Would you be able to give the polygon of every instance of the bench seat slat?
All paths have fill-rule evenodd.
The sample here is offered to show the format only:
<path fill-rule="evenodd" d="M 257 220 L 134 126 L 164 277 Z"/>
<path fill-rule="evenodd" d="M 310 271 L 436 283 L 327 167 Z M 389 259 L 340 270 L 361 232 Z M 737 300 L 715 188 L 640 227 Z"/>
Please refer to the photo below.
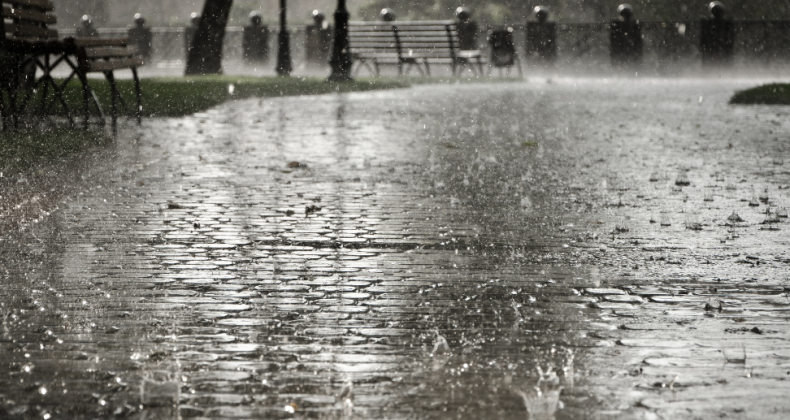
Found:
<path fill-rule="evenodd" d="M 57 24 L 57 18 L 53 15 L 32 10 L 18 9 L 13 9 L 7 6 L 3 6 L 3 18 L 16 19 L 47 24 Z"/>
<path fill-rule="evenodd" d="M 22 6 L 26 6 L 38 8 L 43 11 L 50 11 L 54 10 L 54 5 L 52 1 L 48 0 L 2 0 L 3 3 Z"/>
<path fill-rule="evenodd" d="M 39 26 L 24 23 L 23 21 L 19 23 L 13 23 L 7 26 L 11 27 L 9 32 L 13 33 L 14 37 L 21 38 L 53 39 L 58 37 L 58 33 L 56 30 L 44 28 Z"/>
<path fill-rule="evenodd" d="M 108 47 L 91 47 L 85 48 L 85 58 L 104 58 L 127 57 L 132 56 L 137 54 L 137 48 L 133 47 L 117 47 L 112 46 Z"/>
<path fill-rule="evenodd" d="M 83 69 L 86 73 L 97 72 L 101 72 L 119 69 L 124 69 L 142 66 L 145 60 L 141 57 L 131 57 L 133 58 L 115 59 L 107 61 L 99 60 L 92 60 L 82 64 Z"/>
<path fill-rule="evenodd" d="M 107 38 L 72 38 L 75 45 L 79 47 L 87 47 L 110 46 L 126 46 L 128 43 L 128 39 L 124 38 L 111 39 Z"/>

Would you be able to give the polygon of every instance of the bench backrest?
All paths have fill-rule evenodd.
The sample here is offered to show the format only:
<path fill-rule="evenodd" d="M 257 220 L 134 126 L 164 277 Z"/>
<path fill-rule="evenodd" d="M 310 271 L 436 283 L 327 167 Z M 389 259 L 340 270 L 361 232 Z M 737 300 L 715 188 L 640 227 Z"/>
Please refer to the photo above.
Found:
<path fill-rule="evenodd" d="M 379 53 L 391 53 L 396 52 L 398 45 L 391 23 L 383 22 L 350 22 L 348 27 L 349 31 L 349 45 L 352 53 L 356 54 Z"/>
<path fill-rule="evenodd" d="M 12 38 L 17 39 L 43 40 L 56 39 L 58 35 L 57 31 L 48 27 L 58 21 L 52 12 L 55 8 L 51 0 L 0 0 L 2 7 L 3 23 L 4 28 L 0 39 Z"/>
<path fill-rule="evenodd" d="M 349 22 L 349 41 L 351 52 L 355 54 L 374 53 L 396 53 L 405 58 L 411 56 L 445 58 L 455 57 L 459 49 L 460 41 L 455 22 L 451 21 L 409 21 L 399 22 Z"/>

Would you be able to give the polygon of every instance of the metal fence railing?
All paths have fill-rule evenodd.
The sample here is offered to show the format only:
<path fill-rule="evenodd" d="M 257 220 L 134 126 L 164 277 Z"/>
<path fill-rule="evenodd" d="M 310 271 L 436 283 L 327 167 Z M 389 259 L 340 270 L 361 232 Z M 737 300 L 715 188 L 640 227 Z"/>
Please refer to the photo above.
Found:
<path fill-rule="evenodd" d="M 674 69 L 698 69 L 700 65 L 700 21 L 668 21 L 664 22 L 642 22 L 644 53 L 642 67 L 645 71 L 670 72 Z M 762 66 L 790 66 L 790 21 L 736 21 L 733 66 L 739 67 Z M 557 22 L 557 67 L 584 70 L 593 69 L 606 70 L 610 67 L 609 23 L 571 23 Z M 186 56 L 185 28 L 155 27 L 153 31 L 153 47 L 152 66 L 163 67 L 182 67 Z M 242 45 L 243 27 L 227 27 L 222 60 L 229 66 L 239 65 L 243 62 Z M 306 62 L 306 31 L 304 27 L 292 26 L 288 28 L 291 34 L 292 61 L 297 69 Z M 526 43 L 526 25 L 513 25 L 516 46 L 523 60 L 527 57 L 524 50 Z M 97 31 L 103 37 L 124 37 L 127 33 L 127 28 L 101 28 Z M 270 28 L 269 43 L 269 61 L 273 63 L 276 50 L 277 28 Z M 486 34 L 493 26 L 481 26 L 477 36 L 479 48 L 487 52 Z M 62 36 L 74 36 L 74 30 L 60 30 Z"/>

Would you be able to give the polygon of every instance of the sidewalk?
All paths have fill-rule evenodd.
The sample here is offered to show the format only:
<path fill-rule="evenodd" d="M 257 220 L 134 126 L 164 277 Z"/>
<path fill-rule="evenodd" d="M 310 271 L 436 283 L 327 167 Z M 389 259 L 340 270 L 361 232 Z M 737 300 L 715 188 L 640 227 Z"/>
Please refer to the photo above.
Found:
<path fill-rule="evenodd" d="M 790 206 L 786 110 L 777 108 L 726 106 L 730 93 L 755 82 L 563 79 L 519 84 L 428 86 L 385 92 L 238 101 L 187 118 L 145 121 L 142 128 L 126 128 L 114 149 L 86 159 L 60 187 L 51 179 L 48 193 L 61 198 L 39 205 L 51 215 L 1 235 L 3 332 L 0 371 L 0 414 L 12 418 L 261 418 L 524 418 L 528 400 L 549 401 L 534 394 L 538 367 L 557 369 L 563 392 L 557 418 L 783 418 L 787 415 L 788 324 L 786 219 L 763 225 L 764 209 Z M 749 201 L 767 188 L 768 202 L 750 208 Z M 747 221 L 726 226 L 733 210 Z M 675 185 L 679 173 L 688 174 L 690 186 Z"/>

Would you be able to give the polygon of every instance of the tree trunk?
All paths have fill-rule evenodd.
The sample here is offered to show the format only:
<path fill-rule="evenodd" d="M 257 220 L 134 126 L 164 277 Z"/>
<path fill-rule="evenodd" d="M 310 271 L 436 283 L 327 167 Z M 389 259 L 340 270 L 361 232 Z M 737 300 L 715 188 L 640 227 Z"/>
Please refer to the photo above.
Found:
<path fill-rule="evenodd" d="M 185 73 L 187 75 L 222 74 L 222 49 L 226 26 L 233 0 L 206 0 L 198 27 L 188 52 Z"/>

